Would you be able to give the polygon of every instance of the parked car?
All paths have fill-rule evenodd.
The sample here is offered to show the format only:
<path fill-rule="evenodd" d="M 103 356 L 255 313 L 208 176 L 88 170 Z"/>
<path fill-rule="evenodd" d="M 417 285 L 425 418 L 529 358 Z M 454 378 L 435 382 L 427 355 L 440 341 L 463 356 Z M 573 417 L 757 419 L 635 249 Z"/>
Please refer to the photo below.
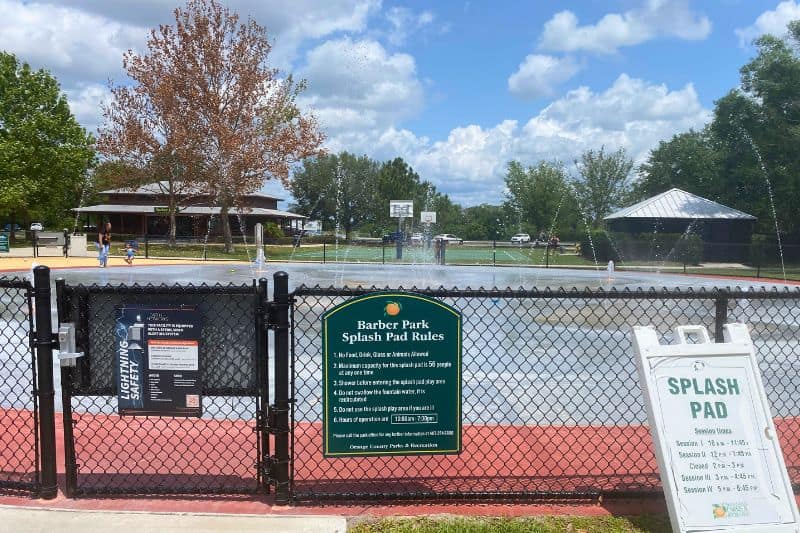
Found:
<path fill-rule="evenodd" d="M 43 227 L 42 223 L 38 222 L 32 222 L 30 226 L 30 231 L 43 231 Z"/>
<path fill-rule="evenodd" d="M 433 237 L 433 241 L 446 242 L 452 244 L 463 244 L 463 239 L 459 238 L 452 234 L 440 234 Z"/>
<path fill-rule="evenodd" d="M 529 234 L 525 233 L 517 233 L 511 237 L 510 242 L 516 244 L 529 243 L 531 239 Z"/>
<path fill-rule="evenodd" d="M 401 242 L 405 240 L 405 236 L 403 232 L 393 232 L 382 236 L 382 243 L 387 243 L 400 241 Z"/>
<path fill-rule="evenodd" d="M 425 238 L 423 234 L 418 232 L 417 233 L 413 233 L 410 238 L 411 244 L 422 245 L 425 239 Z"/>
<path fill-rule="evenodd" d="M 12 224 L 8 223 L 3 227 L 3 231 L 8 232 L 12 231 Z M 13 224 L 14 229 L 13 231 L 18 231 L 22 230 L 22 227 L 18 224 Z"/>

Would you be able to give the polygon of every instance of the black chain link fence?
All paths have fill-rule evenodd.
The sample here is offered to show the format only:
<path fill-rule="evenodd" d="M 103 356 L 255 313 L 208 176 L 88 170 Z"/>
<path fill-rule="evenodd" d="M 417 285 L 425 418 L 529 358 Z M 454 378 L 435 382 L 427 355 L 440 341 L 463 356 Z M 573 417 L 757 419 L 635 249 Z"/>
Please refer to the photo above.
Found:
<path fill-rule="evenodd" d="M 264 288 L 258 285 L 226 286 L 68 286 L 57 284 L 60 322 L 76 322 L 76 346 L 86 354 L 76 360 L 76 366 L 62 369 L 62 382 L 65 430 L 67 495 L 100 494 L 246 494 L 266 490 L 262 454 L 261 409 L 267 398 L 266 350 L 262 316 Z M 202 404 L 202 418 L 177 418 L 169 416 L 118 416 L 115 371 L 115 311 L 124 305 L 195 307 L 202 320 L 199 357 Z"/>
<path fill-rule="evenodd" d="M 38 410 L 36 390 L 36 362 L 32 348 L 32 334 L 34 327 L 32 300 L 32 286 L 28 281 L 16 278 L 0 278 L 0 492 L 27 493 L 33 496 L 37 495 L 40 485 L 39 444 L 38 435 Z"/>
<path fill-rule="evenodd" d="M 789 473 L 796 491 L 800 484 L 800 291 L 696 291 L 662 290 L 611 292 L 580 290 L 566 291 L 412 290 L 439 299 L 463 312 L 463 450 L 461 455 L 327 459 L 322 456 L 321 316 L 325 311 L 367 290 L 300 287 L 293 292 L 292 327 L 292 487 L 294 500 L 330 499 L 433 498 L 595 497 L 602 494 L 633 495 L 662 491 L 630 340 L 632 325 L 655 325 L 663 342 L 672 342 L 675 325 L 702 324 L 719 337 L 725 322 L 749 323 Z"/>

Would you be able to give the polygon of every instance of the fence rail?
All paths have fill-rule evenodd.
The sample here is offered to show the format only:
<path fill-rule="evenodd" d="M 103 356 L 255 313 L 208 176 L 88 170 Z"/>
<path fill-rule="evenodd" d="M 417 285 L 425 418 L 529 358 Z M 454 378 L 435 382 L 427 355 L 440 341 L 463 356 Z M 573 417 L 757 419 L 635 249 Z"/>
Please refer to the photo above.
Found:
<path fill-rule="evenodd" d="M 629 337 L 630 326 L 653 323 L 663 341 L 672 341 L 672 328 L 678 324 L 703 324 L 719 338 L 724 322 L 749 322 L 789 471 L 796 490 L 800 481 L 800 340 L 800 290 L 779 291 L 702 290 L 698 291 L 480 290 L 418 290 L 414 291 L 437 298 L 463 312 L 463 451 L 457 456 L 322 458 L 322 432 L 320 323 L 323 312 L 368 289 L 298 288 L 292 294 L 292 329 L 294 341 L 292 384 L 292 494 L 297 501 L 324 499 L 586 497 L 601 494 L 624 495 L 654 493 L 661 488 Z"/>

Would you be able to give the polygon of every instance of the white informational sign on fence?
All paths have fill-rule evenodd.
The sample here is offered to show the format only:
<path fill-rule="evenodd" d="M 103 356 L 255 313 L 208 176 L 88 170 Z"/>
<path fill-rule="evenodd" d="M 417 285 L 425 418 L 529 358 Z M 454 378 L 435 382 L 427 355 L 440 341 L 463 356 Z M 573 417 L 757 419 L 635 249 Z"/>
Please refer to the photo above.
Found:
<path fill-rule="evenodd" d="M 712 343 L 704 326 L 683 326 L 676 328 L 677 345 L 661 345 L 656 330 L 651 327 L 635 327 L 633 332 L 636 360 L 673 530 L 677 532 L 729 531 L 734 532 L 800 532 L 800 518 L 776 433 L 748 329 L 745 324 L 728 324 L 724 326 L 725 343 Z"/>
<path fill-rule="evenodd" d="M 426 211 L 422 211 L 420 217 L 420 222 L 423 224 L 431 224 L 436 223 L 436 212 Z"/>
<path fill-rule="evenodd" d="M 395 218 L 413 218 L 413 201 L 409 200 L 390 200 L 390 217 Z"/>

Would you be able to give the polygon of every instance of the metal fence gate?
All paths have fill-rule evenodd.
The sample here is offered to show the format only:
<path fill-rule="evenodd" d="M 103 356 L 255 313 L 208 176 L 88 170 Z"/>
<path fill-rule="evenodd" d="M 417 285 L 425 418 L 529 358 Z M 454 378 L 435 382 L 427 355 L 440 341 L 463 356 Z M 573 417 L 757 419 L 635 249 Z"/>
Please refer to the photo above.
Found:
<path fill-rule="evenodd" d="M 629 337 L 633 325 L 654 324 L 663 341 L 672 342 L 672 328 L 679 324 L 703 324 L 720 339 L 724 322 L 746 322 L 750 327 L 789 472 L 796 491 L 800 484 L 800 291 L 688 291 L 670 290 L 628 291 L 420 290 L 415 292 L 438 298 L 463 313 L 463 451 L 458 455 L 393 457 L 322 458 L 321 316 L 325 311 L 368 290 L 299 287 L 291 295 L 292 366 L 291 371 L 291 497 L 297 501 L 323 499 L 596 497 L 603 494 L 640 495 L 662 490 Z"/>
<path fill-rule="evenodd" d="M 28 280 L 16 278 L 0 278 L 0 493 L 7 492 L 47 498 L 55 497 L 57 492 L 52 370 L 49 270 L 37 267 L 34 271 L 34 285 Z"/>
<path fill-rule="evenodd" d="M 61 281 L 56 282 L 59 323 L 75 323 L 76 343 L 86 355 L 75 360 L 75 366 L 61 368 L 66 460 L 66 494 L 70 496 L 90 494 L 238 494 L 265 491 L 268 473 L 264 459 L 269 454 L 269 443 L 265 436 L 263 407 L 268 404 L 266 319 L 266 280 L 257 284 L 237 286 L 70 286 Z M 198 358 L 202 401 L 202 417 L 118 416 L 114 348 L 115 309 L 123 305 L 190 306 L 202 317 L 203 324 Z"/>

